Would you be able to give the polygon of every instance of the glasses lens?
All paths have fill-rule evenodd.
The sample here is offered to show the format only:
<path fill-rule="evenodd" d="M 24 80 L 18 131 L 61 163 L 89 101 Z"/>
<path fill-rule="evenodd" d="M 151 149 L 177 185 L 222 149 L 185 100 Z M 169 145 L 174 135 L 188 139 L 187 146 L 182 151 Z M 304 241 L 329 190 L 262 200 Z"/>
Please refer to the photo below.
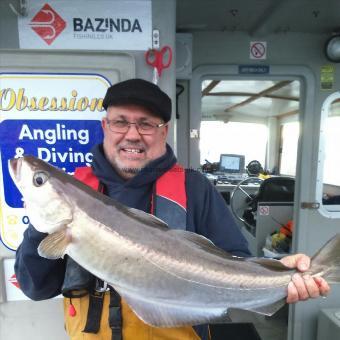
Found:
<path fill-rule="evenodd" d="M 112 132 L 125 133 L 128 129 L 129 124 L 127 121 L 121 120 L 108 120 L 108 124 L 110 129 Z"/>
<path fill-rule="evenodd" d="M 123 120 L 107 120 L 108 126 L 109 124 L 109 128 L 112 132 L 121 133 L 126 133 L 129 129 L 130 125 L 135 125 L 139 133 L 143 135 L 150 135 L 154 133 L 157 127 L 157 125 L 155 125 L 149 122 L 139 122 L 133 123 Z"/>
<path fill-rule="evenodd" d="M 139 122 L 141 123 L 137 123 L 137 126 L 140 133 L 149 133 L 149 134 L 154 132 L 155 130 L 155 126 L 152 124 L 148 122 Z"/>

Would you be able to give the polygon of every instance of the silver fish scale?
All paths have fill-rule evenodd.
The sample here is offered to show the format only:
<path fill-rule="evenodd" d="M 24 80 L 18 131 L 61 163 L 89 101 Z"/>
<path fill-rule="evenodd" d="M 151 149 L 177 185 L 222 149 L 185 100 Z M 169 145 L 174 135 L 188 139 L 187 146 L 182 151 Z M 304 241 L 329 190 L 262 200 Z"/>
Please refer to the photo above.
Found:
<path fill-rule="evenodd" d="M 179 260 L 156 252 L 140 244 L 134 243 L 109 229 L 104 226 L 95 228 L 72 228 L 72 232 L 77 235 L 76 231 L 81 232 L 81 240 L 70 246 L 68 252 L 78 262 L 88 270 L 114 286 L 124 295 L 124 291 L 129 291 L 128 296 L 132 293 L 140 295 L 155 303 L 159 301 L 168 304 L 172 301 L 181 301 L 181 306 L 188 305 L 198 308 L 226 308 L 230 306 L 248 308 L 250 298 L 254 306 L 254 291 L 257 291 L 257 304 L 262 304 L 268 300 L 272 301 L 275 296 L 284 296 L 286 284 L 281 283 L 284 279 L 279 277 L 273 280 L 270 288 L 266 277 L 261 278 L 247 275 L 240 277 L 225 272 L 225 264 L 223 262 L 219 271 L 205 270 L 203 266 Z M 274 281 L 280 280 L 278 287 L 274 287 Z M 234 293 L 240 290 L 244 291 L 242 295 Z M 99 239 L 101 244 L 101 249 L 97 249 Z M 258 285 L 260 280 L 263 287 L 253 287 Z M 258 281 L 255 286 L 254 281 Z"/>

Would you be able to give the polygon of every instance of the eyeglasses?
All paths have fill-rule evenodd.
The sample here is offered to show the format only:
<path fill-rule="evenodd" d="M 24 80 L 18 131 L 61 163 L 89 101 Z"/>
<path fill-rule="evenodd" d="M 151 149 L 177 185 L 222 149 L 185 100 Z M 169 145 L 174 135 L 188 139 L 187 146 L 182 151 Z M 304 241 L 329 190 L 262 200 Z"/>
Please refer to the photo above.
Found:
<path fill-rule="evenodd" d="M 137 130 L 139 134 L 144 135 L 151 135 L 155 133 L 158 127 L 159 128 L 168 124 L 166 123 L 156 124 L 149 122 L 145 121 L 135 122 L 129 122 L 125 120 L 112 120 L 106 119 L 106 121 L 109 127 L 110 131 L 117 133 L 121 133 L 123 134 L 127 133 L 131 125 L 135 125 Z"/>

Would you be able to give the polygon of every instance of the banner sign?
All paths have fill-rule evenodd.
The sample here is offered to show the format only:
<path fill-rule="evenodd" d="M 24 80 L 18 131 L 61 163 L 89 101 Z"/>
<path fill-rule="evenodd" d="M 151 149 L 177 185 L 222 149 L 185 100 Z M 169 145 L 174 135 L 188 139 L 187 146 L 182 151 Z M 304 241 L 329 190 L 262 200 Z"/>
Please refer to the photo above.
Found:
<path fill-rule="evenodd" d="M 28 11 L 28 16 L 18 18 L 19 43 L 21 49 L 52 49 L 119 50 L 147 50 L 152 47 L 152 16 L 151 1 L 132 1 L 128 0 L 122 1 L 86 1 L 80 0 L 56 1 L 48 1 L 36 0 L 31 2 Z"/>
<path fill-rule="evenodd" d="M 0 238 L 4 245 L 10 249 L 15 250 L 22 240 L 22 234 L 29 221 L 24 209 L 21 195 L 9 175 L 8 164 L 9 159 L 29 154 L 36 156 L 45 161 L 64 170 L 72 175 L 76 167 L 85 165 L 90 166 L 92 159 L 91 149 L 93 145 L 102 142 L 101 119 L 103 115 L 102 101 L 107 89 L 110 85 L 109 81 L 99 75 L 51 74 L 0 74 L 0 179 L 3 184 L 0 189 Z"/>

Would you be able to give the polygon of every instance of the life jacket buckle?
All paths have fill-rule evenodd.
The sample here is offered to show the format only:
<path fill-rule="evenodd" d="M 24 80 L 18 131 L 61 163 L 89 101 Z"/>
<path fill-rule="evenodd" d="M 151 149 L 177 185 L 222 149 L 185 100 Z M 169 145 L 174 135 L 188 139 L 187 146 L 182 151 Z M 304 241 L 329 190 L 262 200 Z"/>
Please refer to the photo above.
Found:
<path fill-rule="evenodd" d="M 105 292 L 110 289 L 109 288 L 108 285 L 106 281 L 103 281 L 99 279 L 96 279 L 95 288 L 95 292 L 101 293 Z"/>

